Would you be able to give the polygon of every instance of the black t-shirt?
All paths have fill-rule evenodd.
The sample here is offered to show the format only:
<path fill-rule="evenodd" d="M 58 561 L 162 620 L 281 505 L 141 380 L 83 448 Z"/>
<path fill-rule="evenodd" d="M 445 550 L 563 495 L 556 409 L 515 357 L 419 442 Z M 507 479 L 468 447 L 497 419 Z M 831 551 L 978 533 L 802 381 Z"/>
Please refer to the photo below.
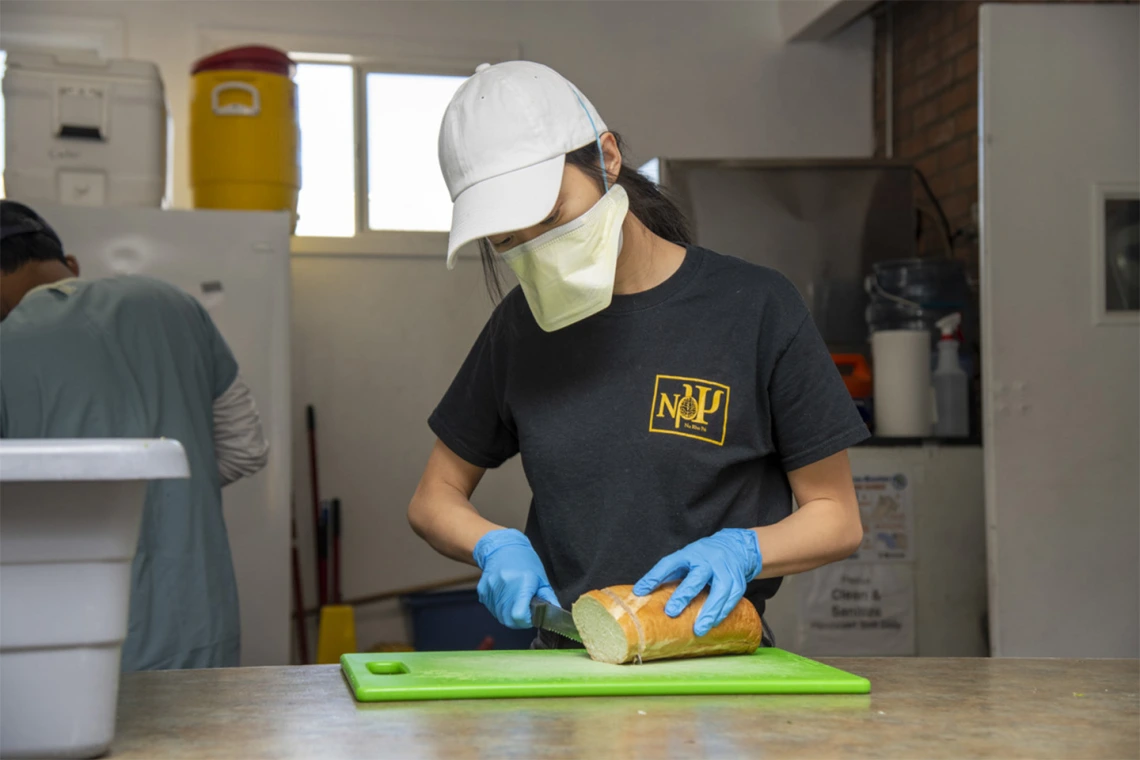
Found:
<path fill-rule="evenodd" d="M 539 329 L 518 287 L 499 305 L 428 423 L 441 441 L 462 458 L 478 467 L 495 468 L 519 452 L 533 495 L 526 530 L 564 607 L 588 590 L 638 581 L 661 557 L 724 528 L 749 528 L 778 522 L 791 513 L 792 496 L 786 472 L 818 461 L 864 440 L 869 435 L 799 294 L 791 283 L 776 271 L 691 246 L 679 270 L 659 286 L 634 295 L 614 296 L 611 306 L 597 315 L 549 334 Z M 747 593 L 760 612 L 781 583 L 779 577 L 752 582 Z"/>

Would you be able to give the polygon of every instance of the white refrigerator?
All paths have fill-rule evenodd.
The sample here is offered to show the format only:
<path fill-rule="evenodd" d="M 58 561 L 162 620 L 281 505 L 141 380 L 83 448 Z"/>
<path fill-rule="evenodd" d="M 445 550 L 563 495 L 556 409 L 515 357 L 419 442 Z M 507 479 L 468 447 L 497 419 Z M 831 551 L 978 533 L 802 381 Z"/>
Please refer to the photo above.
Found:
<path fill-rule="evenodd" d="M 267 467 L 254 476 L 223 489 L 225 518 L 236 572 L 241 616 L 243 666 L 284 665 L 290 661 L 290 513 L 291 483 L 289 218 L 287 213 L 211 211 L 181 211 L 140 208 L 79 207 L 36 204 L 36 209 L 58 232 L 67 253 L 78 258 L 82 277 L 90 279 L 130 274 L 153 277 L 181 287 L 202 302 L 227 341 L 256 400 L 271 448 Z"/>

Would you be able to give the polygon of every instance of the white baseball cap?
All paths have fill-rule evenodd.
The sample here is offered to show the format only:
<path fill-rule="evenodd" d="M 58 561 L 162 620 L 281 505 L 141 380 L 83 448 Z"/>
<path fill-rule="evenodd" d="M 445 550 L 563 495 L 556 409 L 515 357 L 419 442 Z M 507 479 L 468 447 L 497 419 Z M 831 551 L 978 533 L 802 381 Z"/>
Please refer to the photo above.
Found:
<path fill-rule="evenodd" d="M 445 111 L 439 137 L 439 163 L 454 204 L 448 250 L 447 267 L 452 269 L 458 248 L 476 239 L 530 227 L 542 221 L 554 207 L 561 185 L 565 155 L 598 140 L 607 129 L 595 109 L 576 87 L 551 68 L 530 61 L 511 61 L 492 65 L 482 63 L 456 93 Z"/>

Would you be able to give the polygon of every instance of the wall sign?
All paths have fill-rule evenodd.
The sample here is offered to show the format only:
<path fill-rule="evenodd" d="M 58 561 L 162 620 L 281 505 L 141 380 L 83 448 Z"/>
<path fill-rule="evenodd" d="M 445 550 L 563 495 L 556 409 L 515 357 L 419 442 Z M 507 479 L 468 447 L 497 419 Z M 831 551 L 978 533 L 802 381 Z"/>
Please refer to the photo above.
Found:
<path fill-rule="evenodd" d="M 914 532 L 913 523 L 912 478 L 908 473 L 899 472 L 885 475 L 865 475 L 853 477 L 862 520 L 864 535 L 862 544 L 850 559 L 855 561 L 908 562 L 913 560 Z"/>
<path fill-rule="evenodd" d="M 876 475 L 860 475 L 853 477 L 864 533 L 860 547 L 847 559 L 804 574 L 797 581 L 800 610 L 797 649 L 807 655 L 866 656 L 906 656 L 916 654 L 914 571 L 914 534 L 913 479 L 910 473 L 897 471 Z"/>
<path fill-rule="evenodd" d="M 800 608 L 797 650 L 806 655 L 868 656 L 906 656 L 916 654 L 913 565 L 899 562 L 866 563 L 847 560 L 823 567 L 799 576 Z"/>

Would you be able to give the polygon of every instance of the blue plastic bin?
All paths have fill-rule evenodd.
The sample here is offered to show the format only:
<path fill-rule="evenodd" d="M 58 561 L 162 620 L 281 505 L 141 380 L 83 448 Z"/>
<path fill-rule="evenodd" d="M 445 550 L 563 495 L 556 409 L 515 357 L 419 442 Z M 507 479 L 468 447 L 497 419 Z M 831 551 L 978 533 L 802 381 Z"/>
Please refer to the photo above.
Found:
<path fill-rule="evenodd" d="M 499 623 L 479 601 L 475 589 L 412 594 L 402 597 L 402 603 L 410 614 L 412 626 L 412 646 L 418 651 L 447 651 L 476 650 L 489 639 L 493 650 L 528 649 L 536 634 L 534 629 L 517 630 L 508 628 Z"/>

